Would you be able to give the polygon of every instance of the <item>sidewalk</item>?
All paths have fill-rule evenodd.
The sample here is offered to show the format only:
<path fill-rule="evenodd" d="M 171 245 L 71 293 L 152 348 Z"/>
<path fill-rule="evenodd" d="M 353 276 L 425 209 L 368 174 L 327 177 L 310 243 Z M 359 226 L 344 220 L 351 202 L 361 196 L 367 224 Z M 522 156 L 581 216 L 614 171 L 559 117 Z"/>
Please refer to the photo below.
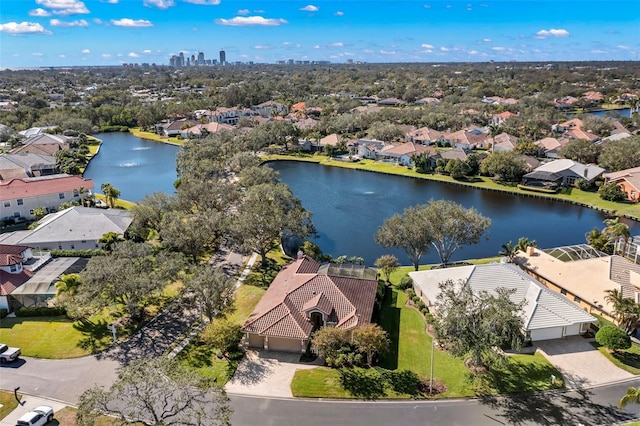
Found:
<path fill-rule="evenodd" d="M 52 407 L 54 411 L 54 418 L 56 413 L 66 407 L 68 405 L 57 401 L 29 395 L 23 395 L 21 401 L 22 405 L 20 405 L 3 419 L 0 422 L 0 426 L 15 426 L 18 419 L 23 415 L 38 406 L 44 405 Z"/>

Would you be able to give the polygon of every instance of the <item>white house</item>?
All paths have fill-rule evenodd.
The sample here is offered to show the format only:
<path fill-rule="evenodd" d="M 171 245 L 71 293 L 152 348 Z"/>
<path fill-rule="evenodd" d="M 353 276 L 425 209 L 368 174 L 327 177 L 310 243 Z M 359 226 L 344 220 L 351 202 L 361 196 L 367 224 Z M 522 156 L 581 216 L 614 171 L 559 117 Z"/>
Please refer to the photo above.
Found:
<path fill-rule="evenodd" d="M 588 330 L 591 323 L 598 320 L 574 304 L 561 294 L 553 292 L 512 264 L 501 263 L 499 264 L 474 265 L 414 272 L 410 272 L 416 294 L 428 305 L 433 306 L 440 291 L 438 284 L 447 280 L 451 280 L 462 285 L 469 285 L 474 293 L 485 291 L 491 294 L 499 287 L 515 290 L 510 299 L 516 303 L 525 302 L 522 314 L 524 322 L 524 332 L 533 342 L 583 334 Z"/>
<path fill-rule="evenodd" d="M 102 244 L 97 241 L 107 232 L 113 232 L 123 235 L 133 220 L 128 211 L 116 209 L 104 209 L 75 206 L 46 216 L 40 220 L 39 224 L 34 230 L 19 231 L 9 234 L 4 234 L 0 241 L 7 243 L 26 245 L 41 250 L 84 250 L 102 248 Z"/>
<path fill-rule="evenodd" d="M 79 202 L 81 198 L 81 190 L 93 191 L 94 187 L 93 180 L 66 174 L 53 175 L 28 178 L 15 179 L 0 182 L 0 218 L 14 217 L 32 219 L 34 215 L 34 210 L 38 208 L 44 208 L 46 212 L 53 212 L 58 210 L 62 203 Z"/>

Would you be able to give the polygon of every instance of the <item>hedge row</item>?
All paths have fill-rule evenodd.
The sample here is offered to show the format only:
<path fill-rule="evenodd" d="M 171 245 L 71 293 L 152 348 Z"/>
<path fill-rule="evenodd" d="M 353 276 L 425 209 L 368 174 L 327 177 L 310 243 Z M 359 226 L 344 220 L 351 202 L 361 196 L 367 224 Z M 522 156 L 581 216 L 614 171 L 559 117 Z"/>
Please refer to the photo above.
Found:
<path fill-rule="evenodd" d="M 28 317 L 51 316 L 55 316 L 66 315 L 66 311 L 64 308 L 56 307 L 21 307 L 15 311 L 16 317 Z"/>

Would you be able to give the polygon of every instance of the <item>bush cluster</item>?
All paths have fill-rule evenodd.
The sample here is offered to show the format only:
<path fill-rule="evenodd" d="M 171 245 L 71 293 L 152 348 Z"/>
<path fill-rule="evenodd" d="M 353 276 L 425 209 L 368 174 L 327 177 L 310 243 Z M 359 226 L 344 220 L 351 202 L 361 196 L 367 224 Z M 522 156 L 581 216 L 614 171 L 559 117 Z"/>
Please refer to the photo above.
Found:
<path fill-rule="evenodd" d="M 349 367 L 360 366 L 364 365 L 364 358 L 362 354 L 355 351 L 353 347 L 349 346 L 343 346 L 334 357 L 330 357 L 324 358 L 327 366 L 335 368 Z"/>
<path fill-rule="evenodd" d="M 404 290 L 412 288 L 413 284 L 413 282 L 411 278 L 407 275 L 406 275 L 404 276 L 403 276 L 400 282 L 397 287 L 401 290 Z"/>
<path fill-rule="evenodd" d="M 105 254 L 104 250 L 98 249 L 92 250 L 91 248 L 86 250 L 50 250 L 51 256 L 55 258 L 62 257 L 76 257 L 89 258 L 95 256 L 100 256 Z"/>
<path fill-rule="evenodd" d="M 21 307 L 15 311 L 16 317 L 29 317 L 52 316 L 57 316 L 66 315 L 66 309 L 59 307 Z"/>

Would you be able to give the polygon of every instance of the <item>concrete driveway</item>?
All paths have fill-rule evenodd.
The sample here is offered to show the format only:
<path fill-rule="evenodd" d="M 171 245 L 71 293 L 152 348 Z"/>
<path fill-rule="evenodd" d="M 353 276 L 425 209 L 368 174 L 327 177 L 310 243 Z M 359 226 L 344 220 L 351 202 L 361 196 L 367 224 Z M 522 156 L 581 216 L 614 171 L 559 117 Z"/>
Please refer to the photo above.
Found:
<path fill-rule="evenodd" d="M 578 335 L 566 338 L 537 342 L 538 348 L 555 367 L 563 373 L 566 387 L 574 389 L 614 382 L 634 377 L 635 376 L 617 367 L 591 345 L 589 340 Z"/>
<path fill-rule="evenodd" d="M 57 412 L 66 407 L 66 404 L 50 400 L 28 395 L 23 395 L 22 397 L 21 404 L 17 408 L 7 415 L 4 419 L 0 420 L 0 426 L 15 426 L 17 421 L 20 417 L 38 406 L 46 405 L 52 407 L 54 411 L 54 419 Z M 54 424 L 55 420 L 50 423 Z"/>
<path fill-rule="evenodd" d="M 226 384 L 225 388 L 228 393 L 257 396 L 286 397 L 293 397 L 290 387 L 295 371 L 299 369 L 310 369 L 322 364 L 319 359 L 312 363 L 300 363 L 300 353 L 294 353 L 276 352 L 260 350 L 248 350 L 231 381 Z"/>

